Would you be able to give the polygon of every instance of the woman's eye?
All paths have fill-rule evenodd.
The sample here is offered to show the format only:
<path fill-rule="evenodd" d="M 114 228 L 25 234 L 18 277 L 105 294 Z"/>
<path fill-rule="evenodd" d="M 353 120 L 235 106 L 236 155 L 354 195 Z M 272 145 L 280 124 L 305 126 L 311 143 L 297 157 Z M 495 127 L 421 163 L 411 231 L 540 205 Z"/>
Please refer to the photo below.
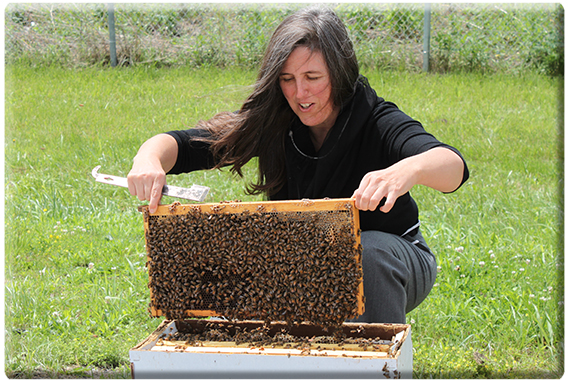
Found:
<path fill-rule="evenodd" d="M 288 77 L 282 77 L 280 78 L 282 82 L 288 82 L 292 80 L 292 78 Z"/>

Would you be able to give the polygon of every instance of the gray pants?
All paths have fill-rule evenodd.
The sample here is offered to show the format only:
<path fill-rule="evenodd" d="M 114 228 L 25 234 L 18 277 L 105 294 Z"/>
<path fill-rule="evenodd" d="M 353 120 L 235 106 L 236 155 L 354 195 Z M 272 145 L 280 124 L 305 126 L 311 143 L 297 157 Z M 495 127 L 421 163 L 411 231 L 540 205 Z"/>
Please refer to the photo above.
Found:
<path fill-rule="evenodd" d="M 434 254 L 421 249 L 400 236 L 378 231 L 363 231 L 361 235 L 361 243 L 363 247 L 362 257 L 364 294 L 366 298 L 364 314 L 351 321 L 356 322 L 379 323 L 406 323 L 406 313 L 412 310 L 422 302 L 428 295 L 435 281 L 437 272 L 437 266 Z M 418 229 L 417 233 L 411 237 L 412 241 L 417 239 L 420 243 L 427 247 L 426 243 Z"/>

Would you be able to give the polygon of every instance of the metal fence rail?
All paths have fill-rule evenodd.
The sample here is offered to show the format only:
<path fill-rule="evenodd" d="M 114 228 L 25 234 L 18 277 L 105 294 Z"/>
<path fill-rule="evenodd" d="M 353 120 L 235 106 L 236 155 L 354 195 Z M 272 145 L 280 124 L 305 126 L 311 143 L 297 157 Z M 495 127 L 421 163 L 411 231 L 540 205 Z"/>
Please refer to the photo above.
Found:
<path fill-rule="evenodd" d="M 6 44 L 6 63 L 55 64 L 73 67 L 114 63 L 115 56 L 118 65 L 150 64 L 160 66 L 185 65 L 258 65 L 272 31 L 285 16 L 306 5 L 302 4 L 16 4 L 9 4 L 5 10 Z M 326 4 L 335 10 L 347 25 L 361 64 L 366 67 L 418 70 L 446 71 L 465 70 L 482 72 L 533 70 L 551 73 L 561 72 L 563 60 L 563 7 L 557 4 L 353 4 Z"/>

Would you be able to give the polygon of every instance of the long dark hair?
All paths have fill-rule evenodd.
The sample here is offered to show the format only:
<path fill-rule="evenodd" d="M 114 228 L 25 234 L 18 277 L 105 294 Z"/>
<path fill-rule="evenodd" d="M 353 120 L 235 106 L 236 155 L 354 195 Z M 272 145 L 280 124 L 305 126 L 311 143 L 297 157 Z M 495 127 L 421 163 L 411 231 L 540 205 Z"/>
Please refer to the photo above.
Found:
<path fill-rule="evenodd" d="M 345 26 L 337 15 L 332 10 L 322 7 L 314 7 L 301 10 L 287 17 L 275 30 L 268 44 L 253 91 L 237 113 L 220 113 L 209 120 L 200 122 L 197 127 L 207 129 L 210 133 L 211 150 L 218 161 L 217 167 L 231 166 L 230 171 L 243 177 L 242 168 L 253 157 L 258 157 L 259 171 L 257 182 L 249 185 L 247 191 L 251 194 L 265 193 L 271 195 L 282 187 L 286 180 L 285 155 L 284 141 L 291 122 L 295 116 L 282 93 L 279 83 L 279 76 L 286 61 L 295 48 L 302 46 L 321 53 L 328 67 L 334 105 L 340 108 L 345 100 L 351 97 L 359 72 L 356 56 Z"/>

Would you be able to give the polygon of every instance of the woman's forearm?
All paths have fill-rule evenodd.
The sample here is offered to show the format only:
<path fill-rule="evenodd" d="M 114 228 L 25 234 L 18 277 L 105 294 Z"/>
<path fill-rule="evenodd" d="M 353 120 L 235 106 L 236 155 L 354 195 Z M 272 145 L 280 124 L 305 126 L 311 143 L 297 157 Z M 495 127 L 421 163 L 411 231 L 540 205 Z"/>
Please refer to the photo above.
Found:
<path fill-rule="evenodd" d="M 178 153 L 178 145 L 175 139 L 171 136 L 167 134 L 160 134 L 155 136 L 154 136 L 142 144 L 133 160 L 133 161 L 140 160 L 157 160 L 160 164 L 165 172 L 169 172 L 174 166 L 176 162 Z"/>
<path fill-rule="evenodd" d="M 461 184 L 463 178 L 464 164 L 462 159 L 452 150 L 442 147 L 437 147 L 416 156 L 410 157 L 409 160 L 413 161 L 418 168 L 417 175 L 415 183 L 427 186 L 436 190 L 447 193 L 456 190 Z"/>
<path fill-rule="evenodd" d="M 153 137 L 142 144 L 133 160 L 133 165 L 127 177 L 128 181 L 128 187 L 131 194 L 138 197 L 141 201 L 145 200 L 149 201 L 149 212 L 155 212 L 162 196 L 162 189 L 166 183 L 166 173 L 170 171 L 177 161 L 178 151 L 178 146 L 177 142 L 172 136 L 165 134 L 161 134 Z"/>
<path fill-rule="evenodd" d="M 442 147 L 438 147 L 417 155 L 406 158 L 385 169 L 370 172 L 365 175 L 353 196 L 356 201 L 356 207 L 363 211 L 376 209 L 382 200 L 386 198 L 385 204 L 379 208 L 383 212 L 389 212 L 398 198 L 410 190 L 413 186 L 421 184 L 443 192 L 450 192 L 456 190 L 460 185 L 463 178 L 464 165 L 462 159 L 452 150 Z"/>

